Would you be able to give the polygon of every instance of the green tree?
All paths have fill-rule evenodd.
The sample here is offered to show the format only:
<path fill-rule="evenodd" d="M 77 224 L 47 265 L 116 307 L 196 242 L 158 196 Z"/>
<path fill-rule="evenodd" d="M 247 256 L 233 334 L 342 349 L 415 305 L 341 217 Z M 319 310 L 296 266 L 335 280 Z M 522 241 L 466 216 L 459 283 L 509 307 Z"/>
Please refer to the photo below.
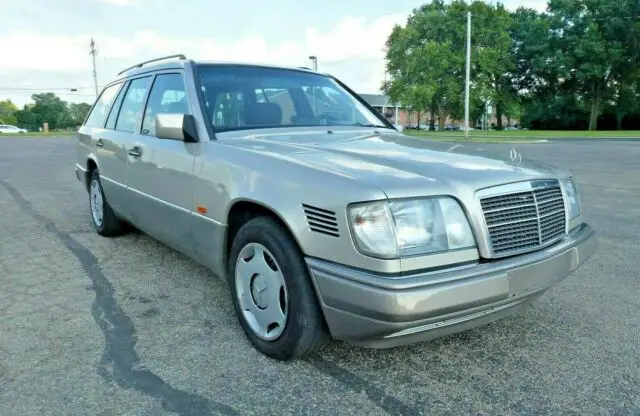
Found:
<path fill-rule="evenodd" d="M 513 75 L 516 70 L 516 62 L 512 50 L 513 41 L 510 32 L 513 22 L 511 14 L 500 2 L 493 6 L 482 1 L 476 1 L 471 5 L 472 19 L 472 52 L 475 56 L 476 81 L 484 86 L 484 90 L 496 108 L 497 128 L 502 129 L 502 119 L 507 107 L 511 106 L 516 99 L 516 91 L 513 84 Z"/>
<path fill-rule="evenodd" d="M 86 117 L 89 111 L 90 111 L 91 105 L 86 103 L 71 103 L 68 110 L 71 121 L 71 125 L 68 127 L 73 127 L 81 125 Z"/>
<path fill-rule="evenodd" d="M 563 70 L 559 78 L 575 81 L 575 92 L 580 94 L 580 100 L 587 102 L 589 106 L 589 130 L 596 130 L 599 115 L 601 114 L 603 101 L 613 94 L 612 88 L 616 80 L 624 86 L 625 68 L 638 65 L 638 18 L 640 14 L 640 5 L 637 0 L 550 0 L 548 6 L 551 22 L 551 33 L 550 42 L 557 58 L 556 65 Z"/>
<path fill-rule="evenodd" d="M 9 98 L 8 100 L 0 101 L 0 123 L 9 124 L 13 125 L 17 124 L 17 120 L 15 116 L 15 112 L 19 110 Z"/>
<path fill-rule="evenodd" d="M 513 23 L 511 15 L 502 4 L 492 5 L 477 0 L 470 6 L 463 0 L 453 0 L 450 4 L 440 0 L 435 0 L 414 10 L 404 27 L 396 26 L 387 41 L 387 69 L 391 79 L 383 88 L 386 93 L 403 101 L 416 100 L 413 107 L 431 110 L 432 121 L 437 113 L 442 128 L 447 116 L 460 119 L 464 112 L 464 96 L 467 12 L 472 11 L 472 66 L 473 94 L 484 97 L 495 105 L 498 113 L 498 128 L 502 128 L 502 115 L 518 101 L 513 79 L 517 69 L 516 60 L 512 52 L 513 42 L 510 32 Z M 471 108 L 483 108 L 483 103 L 472 97 Z"/>
<path fill-rule="evenodd" d="M 18 126 L 25 128 L 29 130 L 38 130 L 42 125 L 42 120 L 41 115 L 32 111 L 34 107 L 34 103 L 27 103 L 22 109 L 15 112 L 15 116 L 17 121 Z"/>
<path fill-rule="evenodd" d="M 56 129 L 66 127 L 64 124 L 68 118 L 67 117 L 68 108 L 66 103 L 53 93 L 49 92 L 47 93 L 35 94 L 31 97 L 35 104 L 28 110 L 33 113 L 40 122 L 40 124 L 44 123 L 48 123 L 50 129 Z"/>
<path fill-rule="evenodd" d="M 7 106 L 5 102 L 0 102 L 0 114 L 2 114 L 3 108 L 10 108 L 14 117 L 15 123 L 22 127 L 32 130 L 37 130 L 43 127 L 43 123 L 48 123 L 50 129 L 58 129 L 73 128 L 81 125 L 89 111 L 91 106 L 86 103 L 74 103 L 68 104 L 53 93 L 33 94 L 32 97 L 33 102 L 27 104 L 19 111 L 16 107 Z"/>
<path fill-rule="evenodd" d="M 462 78 L 464 66 L 464 54 L 460 54 L 460 41 L 464 35 L 464 26 L 451 24 L 456 17 L 448 14 L 449 7 L 441 0 L 435 0 L 418 8 L 408 17 L 405 27 L 395 26 L 386 43 L 387 70 L 390 80 L 383 84 L 383 91 L 390 96 L 393 101 L 405 103 L 417 112 L 430 111 L 432 124 L 436 111 L 439 115 L 440 125 L 444 125 L 446 115 L 460 111 L 460 95 L 462 91 Z"/>

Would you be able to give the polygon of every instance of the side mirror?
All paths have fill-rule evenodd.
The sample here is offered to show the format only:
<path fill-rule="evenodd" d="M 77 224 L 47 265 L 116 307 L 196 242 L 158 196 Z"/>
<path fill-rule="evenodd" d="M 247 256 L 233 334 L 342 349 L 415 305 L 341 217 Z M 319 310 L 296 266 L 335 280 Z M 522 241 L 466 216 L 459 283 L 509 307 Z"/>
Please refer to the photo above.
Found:
<path fill-rule="evenodd" d="M 394 124 L 394 126 L 399 132 L 403 132 L 404 128 L 401 124 Z"/>
<path fill-rule="evenodd" d="M 198 138 L 196 125 L 194 116 L 189 114 L 169 113 L 156 115 L 155 121 L 156 127 L 156 137 L 161 139 L 178 140 L 186 142 L 197 142 Z"/>

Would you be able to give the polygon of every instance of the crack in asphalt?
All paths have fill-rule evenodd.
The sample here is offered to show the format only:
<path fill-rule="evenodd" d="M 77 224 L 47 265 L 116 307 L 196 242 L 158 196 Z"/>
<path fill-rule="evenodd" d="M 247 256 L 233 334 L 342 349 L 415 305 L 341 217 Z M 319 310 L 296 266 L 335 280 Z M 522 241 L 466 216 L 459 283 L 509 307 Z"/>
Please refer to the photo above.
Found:
<path fill-rule="evenodd" d="M 202 416 L 218 414 L 225 415 L 239 415 L 240 413 L 225 404 L 214 402 L 202 396 L 185 392 L 174 388 L 140 363 L 140 358 L 135 350 L 136 343 L 135 328 L 132 320 L 116 302 L 114 287 L 104 274 L 99 266 L 98 261 L 91 251 L 68 234 L 59 230 L 55 223 L 37 212 L 29 201 L 24 198 L 17 189 L 1 179 L 0 183 L 4 186 L 21 209 L 43 224 L 47 230 L 58 238 L 74 255 L 80 262 L 86 274 L 92 282 L 91 288 L 96 295 L 92 305 L 91 312 L 94 320 L 104 334 L 105 346 L 97 373 L 107 381 L 115 381 L 121 388 L 130 388 L 160 400 L 164 409 L 184 416 Z"/>
<path fill-rule="evenodd" d="M 115 381 L 120 387 L 131 388 L 161 400 L 163 409 L 186 416 L 202 416 L 213 415 L 212 410 L 224 415 L 240 415 L 237 411 L 226 405 L 208 400 L 204 397 L 179 390 L 172 387 L 151 371 L 143 367 L 135 350 L 136 340 L 134 323 L 118 304 L 114 296 L 115 290 L 100 268 L 97 260 L 90 250 L 72 237 L 70 232 L 61 232 L 53 222 L 36 211 L 30 202 L 23 197 L 18 190 L 1 179 L 0 183 L 4 186 L 21 208 L 38 221 L 44 224 L 46 229 L 57 237 L 74 255 L 80 262 L 86 274 L 93 284 L 87 288 L 95 292 L 96 297 L 92 305 L 91 312 L 94 320 L 104 334 L 106 345 L 96 372 L 108 382 Z M 421 411 L 386 393 L 380 388 L 357 375 L 321 357 L 307 360 L 317 370 L 335 380 L 355 393 L 365 393 L 370 401 L 392 416 L 419 415 Z"/>
<path fill-rule="evenodd" d="M 387 394 L 380 388 L 359 376 L 343 368 L 332 362 L 320 357 L 305 360 L 322 373 L 339 382 L 352 391 L 356 393 L 360 393 L 364 392 L 370 401 L 392 416 L 420 415 L 424 413 L 416 408 L 403 402 L 397 398 Z"/>

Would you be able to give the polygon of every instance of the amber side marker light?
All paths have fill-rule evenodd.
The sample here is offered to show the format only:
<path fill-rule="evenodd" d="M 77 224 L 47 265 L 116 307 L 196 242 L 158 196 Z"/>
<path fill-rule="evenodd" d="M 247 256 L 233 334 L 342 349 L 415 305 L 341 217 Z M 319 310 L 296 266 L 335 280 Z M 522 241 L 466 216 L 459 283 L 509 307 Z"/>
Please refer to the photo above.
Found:
<path fill-rule="evenodd" d="M 198 213 L 202 214 L 206 214 L 207 213 L 207 209 L 206 207 L 201 205 L 197 205 L 196 209 Z"/>

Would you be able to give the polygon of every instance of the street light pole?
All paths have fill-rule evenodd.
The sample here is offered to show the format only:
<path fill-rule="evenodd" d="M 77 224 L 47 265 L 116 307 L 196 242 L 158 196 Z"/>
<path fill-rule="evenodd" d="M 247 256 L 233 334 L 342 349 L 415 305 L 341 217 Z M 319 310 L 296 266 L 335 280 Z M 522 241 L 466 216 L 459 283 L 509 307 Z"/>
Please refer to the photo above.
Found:
<path fill-rule="evenodd" d="M 471 12 L 469 11 L 467 15 L 467 39 L 466 62 L 466 75 L 465 98 L 465 130 L 464 137 L 467 138 L 469 137 L 469 116 L 470 94 L 470 83 L 471 43 Z"/>
<path fill-rule="evenodd" d="M 309 56 L 309 59 L 312 61 L 313 65 L 313 70 L 317 72 L 317 57 L 315 56 Z"/>

